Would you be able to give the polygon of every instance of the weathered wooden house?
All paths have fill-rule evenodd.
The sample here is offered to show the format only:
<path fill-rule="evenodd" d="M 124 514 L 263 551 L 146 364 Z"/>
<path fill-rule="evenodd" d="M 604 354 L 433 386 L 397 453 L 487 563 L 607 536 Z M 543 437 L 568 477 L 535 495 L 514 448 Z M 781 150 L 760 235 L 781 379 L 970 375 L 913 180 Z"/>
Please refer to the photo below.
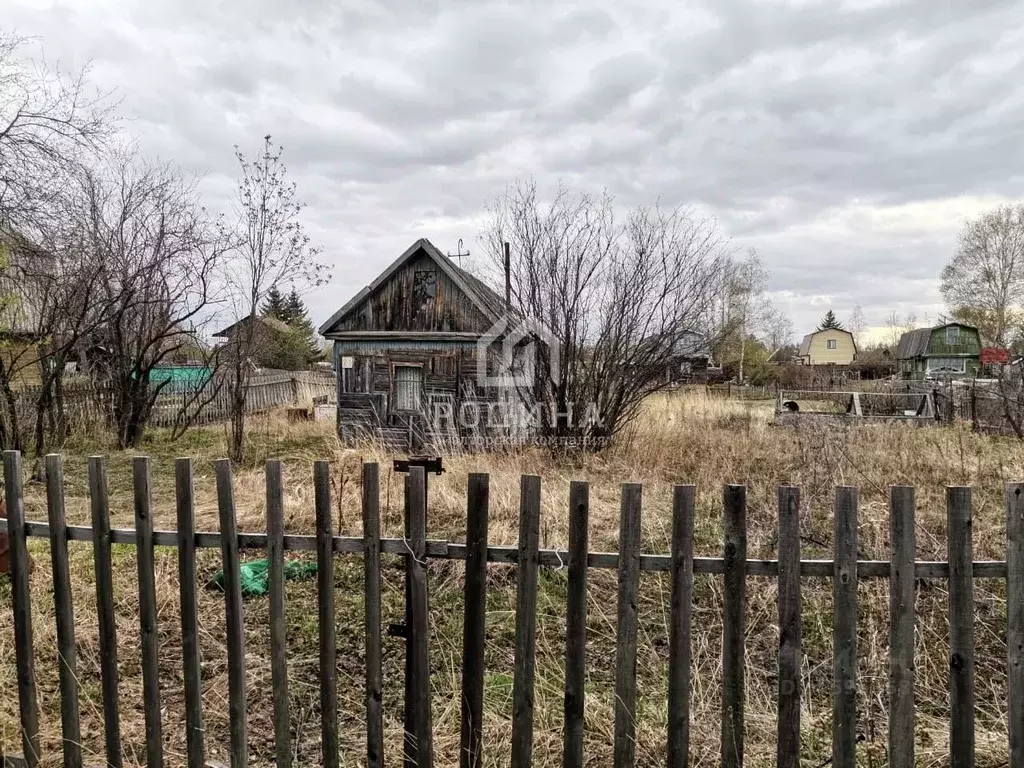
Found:
<path fill-rule="evenodd" d="M 338 378 L 338 430 L 342 440 L 377 438 L 396 449 L 419 450 L 429 446 L 437 450 L 462 439 L 479 423 L 482 430 L 487 418 L 487 404 L 498 400 L 498 394 L 480 383 L 478 362 L 491 371 L 492 343 L 506 325 L 506 301 L 481 281 L 458 266 L 426 239 L 418 240 L 320 327 L 319 332 L 333 343 L 333 356 Z"/>

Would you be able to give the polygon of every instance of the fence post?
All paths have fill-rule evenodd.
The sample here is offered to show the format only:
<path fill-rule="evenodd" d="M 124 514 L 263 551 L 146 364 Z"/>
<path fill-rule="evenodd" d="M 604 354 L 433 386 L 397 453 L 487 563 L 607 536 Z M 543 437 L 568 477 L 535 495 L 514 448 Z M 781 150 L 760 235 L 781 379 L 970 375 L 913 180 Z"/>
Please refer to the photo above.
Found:
<path fill-rule="evenodd" d="M 282 465 L 280 459 L 269 459 L 266 464 L 267 553 L 269 565 L 268 573 L 271 671 L 273 698 L 275 761 L 276 768 L 290 768 L 292 761 L 290 732 L 287 657 L 287 640 L 285 614 L 284 533 L 284 495 Z"/>
<path fill-rule="evenodd" d="M 618 616 L 617 620 L 614 743 L 614 768 L 632 768 L 635 762 L 636 743 L 635 738 L 636 663 L 637 655 L 637 609 L 639 585 L 639 566 L 641 538 L 642 484 L 626 483 L 621 486 L 618 586 Z"/>
<path fill-rule="evenodd" d="M 314 483 L 317 545 L 320 682 L 322 765 L 326 768 L 338 768 L 339 758 L 336 653 L 336 641 L 332 515 L 330 492 L 330 467 L 328 461 L 317 461 L 314 466 Z"/>
<path fill-rule="evenodd" d="M 778 509 L 778 606 L 779 616 L 777 764 L 781 768 L 798 768 L 800 755 L 800 714 L 801 688 L 800 669 L 802 650 L 802 616 L 800 572 L 799 503 L 799 489 L 791 486 L 780 486 L 777 491 Z"/>
<path fill-rule="evenodd" d="M 19 451 L 4 451 L 4 469 L 10 557 L 18 696 L 24 756 L 28 768 L 35 768 L 40 758 L 39 715 L 35 674 L 30 584 L 23 501 L 21 455 Z"/>
<path fill-rule="evenodd" d="M 196 570 L 193 473 L 192 459 L 179 457 L 175 462 L 177 529 L 181 615 L 183 669 L 186 709 L 186 743 L 188 768 L 202 768 L 205 764 L 201 688 L 201 668 L 198 637 L 198 611 L 196 589 Z"/>
<path fill-rule="evenodd" d="M 407 514 L 409 518 L 410 538 L 408 543 L 410 550 L 409 565 L 411 569 L 410 589 L 411 605 L 410 617 L 411 622 L 407 629 L 411 636 L 412 648 L 413 693 L 416 712 L 415 725 L 416 763 L 418 768 L 431 768 L 433 763 L 429 649 L 429 615 L 426 564 L 426 480 L 425 469 L 421 466 L 413 466 L 409 468 L 408 481 Z"/>
<path fill-rule="evenodd" d="M 722 721 L 721 738 L 722 768 L 741 768 L 744 761 L 744 678 L 747 540 L 746 535 L 746 487 L 742 485 L 727 485 L 724 490 L 724 587 L 722 659 L 723 668 Z"/>
<path fill-rule="evenodd" d="M 971 491 L 970 487 L 948 487 L 947 492 L 947 534 L 949 569 L 950 675 L 950 768 L 974 768 L 974 648 L 973 553 L 972 548 Z"/>
<path fill-rule="evenodd" d="M 588 546 L 589 510 L 589 486 L 587 482 L 572 481 L 570 485 L 570 518 L 566 632 L 566 665 L 565 682 L 563 768 L 582 768 L 584 761 L 583 750 L 585 683 Z"/>
<path fill-rule="evenodd" d="M 541 480 L 539 476 L 523 475 L 521 479 L 520 521 L 517 556 L 518 573 L 517 586 L 512 736 L 511 751 L 511 768 L 529 768 L 532 764 L 536 614 L 539 555 L 539 529 Z"/>
<path fill-rule="evenodd" d="M 894 486 L 891 490 L 890 516 L 891 535 L 890 586 L 890 635 L 889 760 L 891 768 L 914 768 L 914 694 L 915 560 L 915 489 L 907 486 Z"/>
<path fill-rule="evenodd" d="M 834 512 L 835 552 L 833 585 L 834 595 L 834 621 L 833 625 L 834 647 L 833 758 L 833 768 L 855 768 L 856 734 L 857 600 L 857 488 L 848 486 L 836 488 Z"/>
<path fill-rule="evenodd" d="M 379 499 L 379 468 L 377 463 L 365 463 L 363 467 L 362 490 L 363 529 L 364 535 L 366 678 L 367 756 L 367 768 L 382 768 L 384 743 L 382 700 L 383 694 L 381 616 L 380 508 Z"/>
<path fill-rule="evenodd" d="M 106 459 L 101 456 L 89 457 L 88 466 L 97 603 L 99 654 L 104 715 L 104 730 L 107 764 L 112 768 L 122 768 L 121 740 L 118 701 L 118 669 L 116 627 L 112 581 L 111 546 Z"/>
<path fill-rule="evenodd" d="M 693 520 L 696 486 L 688 485 L 674 486 L 671 555 L 671 609 L 669 647 L 668 718 L 668 768 L 685 768 L 688 764 L 690 702 L 690 680 L 693 582 Z"/>
<path fill-rule="evenodd" d="M 47 500 L 56 622 L 64 763 L 67 768 L 82 768 L 81 736 L 79 718 L 78 684 L 74 610 L 68 552 L 63 475 L 60 455 L 50 454 L 45 458 Z"/>
<path fill-rule="evenodd" d="M 137 555 L 141 649 L 147 764 L 149 768 L 160 768 L 163 764 L 163 746 L 159 682 L 159 671 L 153 528 L 151 502 L 149 458 L 140 456 L 133 459 L 133 481 L 136 533 L 137 537 Z"/>
<path fill-rule="evenodd" d="M 462 768 L 480 768 L 483 763 L 482 738 L 486 613 L 486 588 L 489 502 L 489 475 L 481 473 L 471 473 L 469 477 L 467 497 L 467 515 L 463 657 L 460 763 Z"/>
<path fill-rule="evenodd" d="M 236 511 L 233 495 L 233 485 L 230 459 L 219 459 L 216 463 L 216 481 L 220 524 L 225 600 L 228 664 L 228 691 L 230 746 L 230 763 L 233 768 L 245 768 L 248 764 L 248 752 L 246 723 L 244 616 L 242 603 L 239 546 Z"/>
<path fill-rule="evenodd" d="M 1024 483 L 1008 483 L 1006 487 L 1007 573 L 1006 595 L 1007 599 L 1008 701 L 1009 707 L 1008 727 L 1009 735 L 1009 765 L 1014 767 L 1024 765 Z"/>

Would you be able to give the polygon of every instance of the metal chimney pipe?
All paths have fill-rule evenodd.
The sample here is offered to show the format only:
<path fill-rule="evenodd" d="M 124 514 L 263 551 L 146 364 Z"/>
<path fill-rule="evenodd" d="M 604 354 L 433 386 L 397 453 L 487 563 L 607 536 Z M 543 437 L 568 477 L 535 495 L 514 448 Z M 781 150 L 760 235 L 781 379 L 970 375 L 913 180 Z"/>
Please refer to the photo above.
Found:
<path fill-rule="evenodd" d="M 510 244 L 506 241 L 504 244 L 504 262 L 505 284 L 505 303 L 506 311 L 510 310 L 511 306 L 511 276 L 510 253 Z"/>

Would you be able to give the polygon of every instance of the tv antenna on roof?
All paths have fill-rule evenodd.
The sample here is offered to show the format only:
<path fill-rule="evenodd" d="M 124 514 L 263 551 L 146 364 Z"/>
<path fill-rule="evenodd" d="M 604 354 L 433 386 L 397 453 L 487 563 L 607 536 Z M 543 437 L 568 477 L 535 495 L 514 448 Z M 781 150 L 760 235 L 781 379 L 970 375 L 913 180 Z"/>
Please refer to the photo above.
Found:
<path fill-rule="evenodd" d="M 450 253 L 447 254 L 449 258 L 459 258 L 459 266 L 461 269 L 461 258 L 464 256 L 468 256 L 471 254 L 468 250 L 463 253 L 463 239 L 459 238 L 457 246 L 457 253 L 454 255 Z"/>

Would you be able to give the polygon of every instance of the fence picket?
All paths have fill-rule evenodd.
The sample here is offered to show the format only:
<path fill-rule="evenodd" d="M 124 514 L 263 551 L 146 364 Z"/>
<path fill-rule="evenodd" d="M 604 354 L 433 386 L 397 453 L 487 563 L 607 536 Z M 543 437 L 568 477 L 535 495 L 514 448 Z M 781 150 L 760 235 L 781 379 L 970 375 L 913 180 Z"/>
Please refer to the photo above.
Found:
<path fill-rule="evenodd" d="M 486 613 L 487 551 L 489 504 L 489 476 L 484 473 L 470 473 L 467 495 L 467 516 L 464 619 L 460 763 L 461 768 L 480 768 L 483 764 L 482 738 Z"/>
<path fill-rule="evenodd" d="M 1006 504 L 1007 556 L 1007 580 L 1006 584 L 1007 606 L 1008 697 L 1009 764 L 1011 768 L 1021 768 L 1024 764 L 1024 483 L 1008 483 L 1005 489 Z"/>
<path fill-rule="evenodd" d="M 367 731 L 367 768 L 383 768 L 384 735 L 382 702 L 383 698 L 381 615 L 381 592 L 379 468 L 377 463 L 367 463 L 363 465 L 362 490 L 362 501 L 364 545 L 365 597 L 366 705 Z"/>
<path fill-rule="evenodd" d="M 186 708 L 186 749 L 189 768 L 201 768 L 205 765 L 202 709 L 201 672 L 198 632 L 199 627 L 196 588 L 196 562 L 193 470 L 192 459 L 179 457 L 175 463 L 177 528 L 178 540 L 179 586 L 181 609 L 183 672 Z"/>
<path fill-rule="evenodd" d="M 80 768 L 82 764 L 81 736 L 79 714 L 77 659 L 74 612 L 68 551 L 63 475 L 61 456 L 57 454 L 48 454 L 45 459 L 47 505 L 50 528 L 50 540 L 58 656 L 62 730 L 62 743 L 65 768 Z"/>
<path fill-rule="evenodd" d="M 330 487 L 330 467 L 327 461 L 317 461 L 314 465 L 314 493 L 315 497 L 319 633 L 320 689 L 322 747 L 322 765 L 326 768 L 338 768 L 339 758 L 336 639 L 332 518 Z"/>
<path fill-rule="evenodd" d="M 407 512 L 410 532 L 409 542 L 410 592 L 411 603 L 409 632 L 411 637 L 413 690 L 416 713 L 415 728 L 416 764 L 418 768 L 432 768 L 433 758 L 429 647 L 429 614 L 426 563 L 426 476 L 423 466 L 412 466 L 409 471 L 408 480 Z"/>
<path fill-rule="evenodd" d="M 228 690 L 230 751 L 230 763 L 233 768 L 243 768 L 248 765 L 247 721 L 246 712 L 244 617 L 243 613 L 237 519 L 230 459 L 219 459 L 215 469 L 221 537 L 224 583 L 228 665 Z"/>
<path fill-rule="evenodd" d="M 517 561 L 518 565 L 515 631 L 515 662 L 513 686 L 513 711 L 511 757 L 511 768 L 530 768 L 532 762 L 536 619 L 541 481 L 539 476 L 523 475 L 521 479 L 520 498 L 520 519 Z"/>
<path fill-rule="evenodd" d="M 287 659 L 287 642 L 285 612 L 284 535 L 284 494 L 282 465 L 280 459 L 269 459 L 266 464 L 266 487 L 267 537 L 271 678 L 273 694 L 273 707 L 275 754 L 275 765 L 279 768 L 290 768 L 292 760 L 290 728 Z"/>
<path fill-rule="evenodd" d="M 836 489 L 834 512 L 834 531 L 835 569 L 833 581 L 834 607 L 833 637 L 834 641 L 833 680 L 834 684 L 833 715 L 833 768 L 856 768 L 856 734 L 857 600 L 857 488 L 844 486 Z"/>
<path fill-rule="evenodd" d="M 635 735 L 636 666 L 637 654 L 637 609 L 639 585 L 639 559 L 641 540 L 642 488 L 641 484 L 623 484 L 621 490 L 619 545 L 618 608 L 616 650 L 615 708 L 613 761 L 616 768 L 632 768 L 635 763 L 636 740 Z"/>
<path fill-rule="evenodd" d="M 563 768 L 582 768 L 584 763 L 583 744 L 584 726 L 587 596 L 589 505 L 589 486 L 587 482 L 573 481 L 570 485 L 569 503 L 570 507 L 566 635 L 566 664 L 564 710 L 564 739 Z"/>
<path fill-rule="evenodd" d="M 915 489 L 907 486 L 894 486 L 891 490 L 890 516 L 891 538 L 890 613 L 890 636 L 889 761 L 891 768 L 914 768 L 914 682 L 915 580 L 914 571 L 915 549 Z"/>
<path fill-rule="evenodd" d="M 117 642 L 114 604 L 111 553 L 111 536 L 107 482 L 107 464 L 105 456 L 93 456 L 88 459 L 88 468 L 98 623 L 98 642 L 104 717 L 105 752 L 107 765 L 111 768 L 122 768 L 121 740 L 119 710 Z"/>
<path fill-rule="evenodd" d="M 160 768 L 163 764 L 163 746 L 159 683 L 157 618 L 152 511 L 151 502 L 150 467 L 148 457 L 139 456 L 132 459 L 135 523 L 138 537 L 137 550 L 141 654 L 147 761 L 148 768 Z"/>
<path fill-rule="evenodd" d="M 723 667 L 722 720 L 721 736 L 722 768 L 741 768 L 744 762 L 744 680 L 747 540 L 746 535 L 746 487 L 742 485 L 726 485 L 724 491 L 724 587 L 722 659 Z"/>
<path fill-rule="evenodd" d="M 25 761 L 28 768 L 35 768 L 40 759 L 39 716 L 35 672 L 30 583 L 22 485 L 22 465 L 20 451 L 4 451 L 4 471 L 11 571 L 12 601 L 15 635 L 16 672 L 23 748 Z"/>
<path fill-rule="evenodd" d="M 778 679 L 777 765 L 781 768 L 800 768 L 800 726 L 802 631 L 802 617 L 800 568 L 799 489 L 791 486 L 780 486 L 777 491 L 778 511 L 778 554 L 779 560 L 778 593 L 779 626 Z"/>
<path fill-rule="evenodd" d="M 948 557 L 950 566 L 949 587 L 950 661 L 950 768 L 974 768 L 974 633 L 973 628 L 974 610 L 972 564 L 971 491 L 970 487 L 948 487 L 947 492 L 947 527 Z"/>
<path fill-rule="evenodd" d="M 696 487 L 691 485 L 676 485 L 674 489 L 671 554 L 672 561 L 671 580 L 671 604 L 669 650 L 668 719 L 668 768 L 684 768 L 688 767 L 691 670 L 691 649 L 693 581 L 693 522 Z"/>

